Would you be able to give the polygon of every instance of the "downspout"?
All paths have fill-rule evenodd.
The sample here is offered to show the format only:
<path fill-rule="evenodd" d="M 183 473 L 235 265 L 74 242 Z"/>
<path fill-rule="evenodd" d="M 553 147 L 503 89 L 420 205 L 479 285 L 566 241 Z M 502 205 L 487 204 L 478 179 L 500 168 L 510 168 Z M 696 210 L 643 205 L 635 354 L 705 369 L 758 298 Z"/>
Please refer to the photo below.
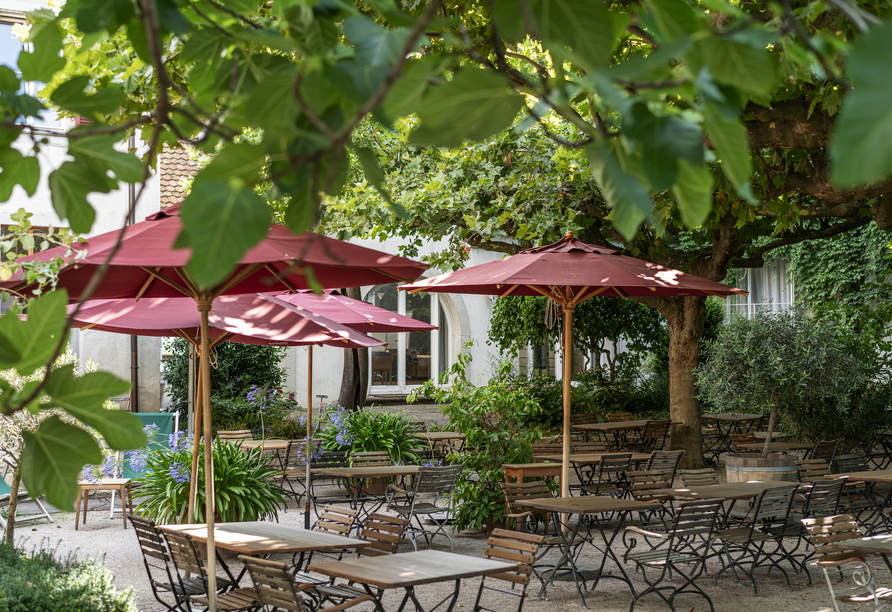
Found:
<path fill-rule="evenodd" d="M 138 336 L 131 334 L 131 396 L 129 408 L 131 412 L 139 412 L 139 378 L 138 371 L 139 367 L 138 350 Z M 135 224 L 135 209 L 134 204 L 136 196 L 134 183 L 128 184 L 128 225 Z M 129 148 L 136 149 L 135 134 L 130 136 L 129 143 Z"/>

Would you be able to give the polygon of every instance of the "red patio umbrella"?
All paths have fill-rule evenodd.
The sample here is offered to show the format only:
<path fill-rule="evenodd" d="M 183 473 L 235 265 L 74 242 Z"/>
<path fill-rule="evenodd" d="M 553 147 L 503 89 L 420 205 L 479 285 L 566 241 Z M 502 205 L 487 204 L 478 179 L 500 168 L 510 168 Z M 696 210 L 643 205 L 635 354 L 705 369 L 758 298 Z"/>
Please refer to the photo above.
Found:
<path fill-rule="evenodd" d="M 208 540 L 208 587 L 210 612 L 216 612 L 216 561 L 213 534 L 213 456 L 210 411 L 210 372 L 207 360 L 209 340 L 208 314 L 215 298 L 225 294 L 257 293 L 278 288 L 292 290 L 312 288 L 309 273 L 324 287 L 344 287 L 415 280 L 427 266 L 418 262 L 343 242 L 309 232 L 296 236 L 285 226 L 271 225 L 266 237 L 256 246 L 245 253 L 234 270 L 215 287 L 199 287 L 185 268 L 192 254 L 190 248 L 173 248 L 182 228 L 179 206 L 173 206 L 148 217 L 145 221 L 124 227 L 124 238 L 118 250 L 114 252 L 120 231 L 107 232 L 72 246 L 73 258 L 66 247 L 57 247 L 25 258 L 42 260 L 60 257 L 69 261 L 60 271 L 57 287 L 66 289 L 71 299 L 79 299 L 89 285 L 94 272 L 109 259 L 106 273 L 90 298 L 192 297 L 201 316 L 201 355 L 199 372 L 204 420 L 206 492 L 209 506 L 207 514 Z M 26 292 L 30 286 L 19 273 L 1 286 L 20 293 Z"/>
<path fill-rule="evenodd" d="M 560 305 L 563 311 L 563 455 L 561 496 L 569 496 L 570 400 L 572 329 L 572 316 L 576 306 L 586 300 L 596 296 L 641 297 L 646 296 L 725 296 L 747 292 L 684 272 L 623 255 L 614 250 L 581 242 L 568 232 L 567 237 L 556 243 L 529 249 L 503 259 L 447 273 L 400 287 L 410 293 L 419 291 L 482 294 L 505 296 L 545 296 Z"/>
<path fill-rule="evenodd" d="M 379 346 L 385 343 L 311 312 L 279 300 L 265 299 L 264 294 L 223 295 L 215 300 L 208 318 L 211 349 L 222 341 L 275 346 L 295 346 L 321 344 L 353 348 Z M 185 297 L 172 298 L 144 298 L 139 301 L 122 299 L 112 300 L 92 300 L 85 302 L 72 322 L 73 327 L 123 334 L 166 337 L 179 336 L 191 343 L 200 354 L 200 317 L 193 300 Z M 193 454 L 187 520 L 191 520 L 195 506 L 198 462 L 199 430 L 197 426 L 193 428 Z M 199 421 L 201 412 L 197 411 L 195 423 Z M 308 407 L 308 427 L 311 412 Z"/>

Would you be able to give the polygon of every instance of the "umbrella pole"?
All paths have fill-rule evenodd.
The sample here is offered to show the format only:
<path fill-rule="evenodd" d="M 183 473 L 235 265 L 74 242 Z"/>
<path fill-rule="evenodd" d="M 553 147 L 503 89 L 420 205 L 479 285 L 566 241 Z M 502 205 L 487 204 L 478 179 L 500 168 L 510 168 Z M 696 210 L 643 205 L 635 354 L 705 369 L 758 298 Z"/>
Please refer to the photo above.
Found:
<path fill-rule="evenodd" d="M 195 519 L 195 510 L 197 495 L 198 468 L 199 462 L 199 452 L 200 435 L 201 429 L 199 424 L 202 417 L 201 403 L 193 400 L 193 443 L 191 473 L 188 507 L 185 523 L 192 523 Z M 201 399 L 201 377 L 199 376 L 197 382 L 196 396 Z"/>
<path fill-rule="evenodd" d="M 563 304 L 563 311 L 563 433 L 561 479 L 561 497 L 569 497 L 569 458 L 571 442 L 570 443 L 571 388 L 572 366 L 572 318 L 575 307 L 571 305 Z"/>
<path fill-rule="evenodd" d="M 201 330 L 199 364 L 199 374 L 205 446 L 205 473 L 206 505 L 205 518 L 207 526 L 207 578 L 208 612 L 217 612 L 216 556 L 214 534 L 215 509 L 213 459 L 213 446 L 211 422 L 210 392 L 209 336 L 208 314 L 213 302 L 213 298 L 205 294 L 197 300 L 197 305 L 201 318 Z"/>
<path fill-rule="evenodd" d="M 310 529 L 310 510 L 311 502 L 310 498 L 311 484 L 311 469 L 310 465 L 311 445 L 312 394 L 313 345 L 308 345 L 308 380 L 307 385 L 308 391 L 307 414 L 307 439 L 305 447 L 305 462 L 306 466 L 305 487 L 305 529 Z"/>

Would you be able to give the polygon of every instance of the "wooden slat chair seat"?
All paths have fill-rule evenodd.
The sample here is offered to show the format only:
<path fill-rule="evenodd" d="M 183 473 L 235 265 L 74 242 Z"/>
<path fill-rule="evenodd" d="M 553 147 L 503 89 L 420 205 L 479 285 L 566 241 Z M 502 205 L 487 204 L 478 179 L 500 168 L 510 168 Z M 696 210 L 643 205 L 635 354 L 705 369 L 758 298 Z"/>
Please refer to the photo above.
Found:
<path fill-rule="evenodd" d="M 172 564 L 167 545 L 153 522 L 140 516 L 128 515 L 129 520 L 135 532 L 148 576 L 151 589 L 156 600 L 164 606 L 168 612 L 178 610 L 186 597 L 206 593 L 206 586 L 200 577 L 195 577 L 180 581 L 175 568 Z M 162 595 L 173 597 L 173 602 L 169 603 Z"/>
<path fill-rule="evenodd" d="M 625 528 L 624 541 L 629 535 L 643 537 L 649 550 L 635 551 L 634 540 L 628 540 L 633 544 L 625 553 L 623 561 L 632 561 L 642 568 L 641 575 L 649 586 L 632 600 L 630 612 L 643 596 L 652 593 L 657 595 L 675 611 L 675 598 L 682 593 L 700 594 L 709 603 L 710 609 L 714 610 L 711 599 L 695 582 L 705 569 L 705 551 L 709 550 L 715 537 L 716 522 L 723 500 L 706 499 L 681 503 L 670 527 L 665 533 L 648 531 L 632 526 Z M 681 585 L 662 585 L 663 581 L 672 577 L 673 571 L 685 580 Z M 647 571 L 648 567 L 659 570 L 653 581 Z"/>
<path fill-rule="evenodd" d="M 877 589 L 871 568 L 865 561 L 861 553 L 853 550 L 828 550 L 829 545 L 836 547 L 847 541 L 863 537 L 853 515 L 844 514 L 815 518 L 806 518 L 802 521 L 815 552 L 815 559 L 811 564 L 822 569 L 829 591 L 834 610 L 840 612 L 838 601 L 861 604 L 874 602 L 879 610 L 880 600 L 892 597 L 892 589 L 886 588 Z M 853 578 L 857 575 L 858 579 L 855 586 L 842 589 L 843 595 L 838 595 L 839 587 L 835 586 L 844 581 L 843 569 L 846 565 L 852 572 Z M 832 568 L 837 568 L 838 578 L 831 579 L 828 570 Z"/>
<path fill-rule="evenodd" d="M 506 505 L 506 519 L 515 521 L 516 529 L 520 531 L 536 531 L 538 526 L 538 517 L 544 515 L 544 524 L 547 532 L 550 513 L 533 509 L 524 503 L 526 500 L 548 498 L 554 495 L 545 481 L 500 483 L 505 495 Z M 534 522 L 530 528 L 528 522 L 532 518 Z"/>
<path fill-rule="evenodd" d="M 634 415 L 628 411 L 624 413 L 611 413 L 605 415 L 610 423 L 616 422 L 630 421 L 634 420 Z"/>
<path fill-rule="evenodd" d="M 203 588 L 200 596 L 188 595 L 189 601 L 200 606 L 208 606 L 207 593 L 207 576 L 204 562 L 197 553 L 191 537 L 187 534 L 172 532 L 166 532 L 164 536 L 180 581 L 183 583 L 194 576 L 198 577 Z M 256 592 L 249 588 L 232 588 L 236 585 L 230 579 L 217 576 L 217 609 L 221 612 L 235 612 L 243 610 L 259 610 L 260 604 Z"/>
<path fill-rule="evenodd" d="M 367 467 L 388 466 L 392 465 L 392 461 L 387 451 L 370 451 L 368 452 L 352 452 L 350 456 L 352 467 Z"/>
<path fill-rule="evenodd" d="M 334 502 L 350 503 L 351 499 L 347 492 L 345 478 L 337 476 L 330 476 L 319 474 L 312 474 L 310 490 L 310 496 L 315 510 L 318 503 L 323 502 L 329 503 Z M 351 467 L 347 453 L 340 451 L 323 451 L 311 464 L 311 468 L 334 468 Z M 318 488 L 323 485 L 338 487 L 338 492 L 321 497 L 318 493 Z"/>
<path fill-rule="evenodd" d="M 315 612 L 338 612 L 368 601 L 375 602 L 374 597 L 368 594 L 363 594 L 334 606 L 319 608 L 312 600 L 306 601 L 302 593 L 309 589 L 314 589 L 314 585 L 306 585 L 292 580 L 285 563 L 243 555 L 239 557 L 244 563 L 250 573 L 256 595 L 261 605 L 271 610 L 280 610 L 290 612 L 307 612 L 311 609 Z"/>
<path fill-rule="evenodd" d="M 462 464 L 442 467 L 422 467 L 414 479 L 414 487 L 410 490 L 404 490 L 392 484 L 388 485 L 386 492 L 389 510 L 407 519 L 410 525 L 405 534 L 412 539 L 413 547 L 417 550 L 417 536 L 422 535 L 430 548 L 434 536 L 441 535 L 448 539 L 451 549 L 454 550 L 454 542 L 445 528 L 451 511 L 449 500 L 456 481 L 463 468 Z M 428 517 L 435 514 L 441 515 L 443 521 L 435 521 L 435 527 L 432 531 L 425 527 L 421 517 Z M 412 527 L 411 522 L 414 518 L 417 527 Z"/>
<path fill-rule="evenodd" d="M 216 438 L 221 441 L 229 441 L 250 440 L 254 439 L 252 430 L 218 430 L 216 433 Z"/>
<path fill-rule="evenodd" d="M 531 447 L 533 455 L 554 454 L 562 454 L 563 447 L 561 443 L 532 443 Z"/>
<path fill-rule="evenodd" d="M 545 538 L 538 535 L 517 532 L 501 529 L 494 529 L 486 544 L 484 555 L 489 559 L 517 564 L 515 570 L 483 577 L 481 581 L 474 607 L 474 612 L 485 610 L 489 612 L 498 612 L 492 608 L 484 606 L 481 602 L 484 590 L 494 591 L 504 595 L 512 595 L 519 598 L 517 612 L 522 612 L 523 605 L 537 553 Z M 493 580 L 506 582 L 511 585 L 510 590 L 486 584 Z"/>

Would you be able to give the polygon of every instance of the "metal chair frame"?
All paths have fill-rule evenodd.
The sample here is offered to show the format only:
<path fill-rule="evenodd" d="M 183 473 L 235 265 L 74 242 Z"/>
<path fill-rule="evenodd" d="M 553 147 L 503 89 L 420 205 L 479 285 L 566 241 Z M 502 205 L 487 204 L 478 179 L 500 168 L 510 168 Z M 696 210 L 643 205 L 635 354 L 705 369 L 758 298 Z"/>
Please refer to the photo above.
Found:
<path fill-rule="evenodd" d="M 603 455 L 599 463 L 588 468 L 573 464 L 580 482 L 579 489 L 582 495 L 592 494 L 596 495 L 625 496 L 627 480 L 626 474 L 631 468 L 632 453 L 613 453 Z"/>
<path fill-rule="evenodd" d="M 433 539 L 438 535 L 443 535 L 449 540 L 451 549 L 454 550 L 454 542 L 445 528 L 451 509 L 448 502 L 456 481 L 463 468 L 460 464 L 442 467 L 422 467 L 416 476 L 412 490 L 404 490 L 392 484 L 388 485 L 386 494 L 389 510 L 407 518 L 410 524 L 404 534 L 412 539 L 413 546 L 417 551 L 417 536 L 422 535 L 430 548 Z M 444 521 L 436 523 L 436 527 L 433 531 L 426 529 L 420 517 L 440 513 L 445 513 Z M 412 527 L 411 523 L 414 518 L 418 527 Z M 447 505 L 438 505 L 445 501 Z"/>
<path fill-rule="evenodd" d="M 519 597 L 517 612 L 522 612 L 523 606 L 533 567 L 540 546 L 545 540 L 544 536 L 522 533 L 501 529 L 495 529 L 487 541 L 484 555 L 489 559 L 518 564 L 515 570 L 482 577 L 474 606 L 474 612 L 485 610 L 489 612 L 499 612 L 496 610 L 482 605 L 481 601 L 484 590 L 488 590 L 507 595 Z M 487 580 L 498 580 L 511 583 L 511 590 L 486 585 Z M 522 586 L 519 591 L 513 589 L 518 585 Z"/>
<path fill-rule="evenodd" d="M 167 612 L 179 611 L 186 598 L 191 595 L 203 595 L 206 591 L 206 585 L 202 583 L 200 579 L 192 578 L 184 580 L 180 580 L 172 561 L 168 548 L 163 536 L 152 521 L 139 516 L 128 515 L 128 519 L 133 527 L 136 535 L 153 594 L 156 600 L 165 607 Z M 162 598 L 162 594 L 169 595 L 175 599 L 172 605 Z"/>

